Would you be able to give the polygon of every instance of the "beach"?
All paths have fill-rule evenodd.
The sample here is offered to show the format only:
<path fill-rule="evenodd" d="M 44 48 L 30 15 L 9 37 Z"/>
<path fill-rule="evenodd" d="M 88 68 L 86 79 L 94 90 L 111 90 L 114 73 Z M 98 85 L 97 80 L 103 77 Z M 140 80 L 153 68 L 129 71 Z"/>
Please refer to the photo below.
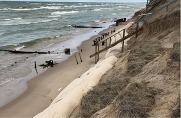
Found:
<path fill-rule="evenodd" d="M 36 115 L 38 113 L 42 111 L 51 104 L 51 103 L 58 94 L 71 82 L 75 79 L 78 78 L 91 67 L 95 64 L 95 62 L 94 58 L 90 58 L 89 56 L 95 52 L 95 48 L 92 46 L 93 42 L 93 39 L 98 36 L 94 36 L 89 39 L 89 40 L 85 41 L 78 47 L 78 51 L 80 52 L 81 56 L 83 62 L 80 61 L 79 53 L 78 52 L 77 52 L 66 60 L 60 63 L 49 69 L 45 72 L 30 80 L 27 83 L 28 88 L 25 93 L 24 93 L 4 107 L 3 106 L 0 110 L 0 117 L 32 117 Z M 104 57 L 106 52 L 105 52 L 101 54 L 100 55 L 100 59 Z M 107 30 L 102 31 L 102 33 L 105 32 L 110 31 L 110 29 L 105 29 Z M 78 65 L 75 58 L 75 54 L 76 56 L 79 64 Z M 116 28 L 120 28 L 122 26 L 120 26 Z"/>
<path fill-rule="evenodd" d="M 37 65 L 38 75 L 46 71 L 47 68 L 44 69 L 38 65 L 45 64 L 45 61 L 52 60 L 57 63 L 64 61 L 70 57 L 70 55 L 64 55 L 64 48 L 70 48 L 70 53 L 71 55 L 78 51 L 77 48 L 83 41 L 87 40 L 94 35 L 106 28 L 113 23 L 115 19 L 122 18 L 122 17 L 129 18 L 133 15 L 134 12 L 144 6 L 144 3 L 72 3 L 34 2 L 6 2 L 0 1 L 0 12 L 2 17 L 0 17 L 0 76 L 0 108 L 16 98 L 26 91 L 27 87 L 26 82 L 31 79 L 37 76 L 34 66 L 35 61 Z M 14 54 L 7 51 L 1 51 L 4 49 L 10 50 L 27 51 L 34 51 L 46 52 L 50 51 L 50 54 Z M 72 27 L 72 25 L 85 26 L 101 26 L 102 28 L 93 29 L 77 28 Z"/>
<path fill-rule="evenodd" d="M 82 67 L 74 69 L 70 68 L 67 70 L 72 69 L 68 75 L 76 77 L 52 100 L 50 105 L 41 112 L 35 115 L 34 118 L 49 118 L 86 117 L 96 118 L 105 117 L 147 117 L 171 117 L 180 115 L 179 80 L 179 62 L 180 58 L 179 49 L 180 45 L 179 38 L 180 38 L 179 31 L 179 26 L 171 25 L 175 22 L 179 23 L 179 19 L 180 9 L 173 9 L 176 4 L 178 7 L 178 1 L 174 1 L 171 8 L 169 5 L 170 12 L 161 14 L 153 10 L 155 6 L 159 8 L 165 3 L 165 8 L 168 12 L 168 1 L 164 3 L 153 2 L 150 9 L 153 13 L 152 20 L 147 25 L 144 21 L 140 26 L 142 30 L 139 35 L 135 37 L 136 32 L 128 34 L 129 31 L 124 32 L 122 36 L 118 32 L 118 37 L 111 33 L 113 35 L 109 42 L 108 51 L 104 54 L 100 56 L 103 58 L 94 65 L 94 61 L 88 61 L 89 68 L 81 76 L 73 75 Z M 133 19 L 133 23 L 130 19 L 124 26 L 116 27 L 116 32 L 122 31 L 122 29 L 129 29 L 130 27 L 134 27 L 137 18 Z M 171 45 L 170 50 L 167 46 L 163 51 L 164 47 L 163 42 L 170 43 Z M 100 33 L 110 32 L 114 27 L 110 27 L 109 29 L 105 30 Z M 122 44 L 125 44 L 128 50 L 124 51 L 122 49 Z M 61 73 L 49 77 L 51 78 L 61 76 Z M 161 15 L 158 20 L 162 22 L 156 22 L 158 17 L 157 15 Z M 175 21 L 169 19 L 171 16 L 175 18 Z M 169 39 L 167 33 L 161 34 L 165 31 L 169 32 Z M 120 43 L 126 36 L 126 39 L 124 43 Z M 177 40 L 172 40 L 174 35 Z M 83 49 L 82 44 L 79 49 L 79 50 Z M 55 89 L 61 90 L 60 86 Z M 41 94 L 44 90 L 40 89 Z M 167 21 L 168 25 L 164 26 Z M 160 32 L 156 35 L 155 35 L 157 31 Z M 53 72 L 57 71 L 57 67 Z M 121 40 L 120 37 L 124 37 Z M 48 75 L 53 73 L 49 73 Z M 49 91 L 50 95 L 51 91 Z M 161 39 L 163 40 L 156 40 Z"/>
<path fill-rule="evenodd" d="M 83 42 L 81 46 L 79 46 L 79 52 L 81 48 L 83 52 L 80 52 L 83 62 L 80 62 L 80 59 L 77 52 L 76 55 L 78 59 L 79 64 L 76 63 L 76 60 L 74 55 L 70 57 L 70 58 L 51 68 L 42 74 L 28 81 L 27 86 L 28 84 L 28 88 L 26 92 L 15 100 L 4 107 L 0 109 L 0 117 L 32 117 L 46 108 L 52 101 L 57 95 L 60 92 L 74 79 L 79 77 L 95 63 L 93 59 L 88 57 L 94 52 L 94 48 L 90 45 L 92 45 L 92 41 L 90 38 L 90 40 Z"/>
<path fill-rule="evenodd" d="M 103 8 L 97 9 L 98 6 L 94 6 L 95 8 L 91 10 L 90 8 L 92 4 L 84 6 L 86 11 L 82 12 L 80 7 L 79 12 L 69 11 L 68 12 L 62 11 L 57 11 L 57 9 L 61 9 L 56 5 L 56 9 L 53 3 L 50 4 L 46 3 L 47 7 L 42 6 L 38 3 L 36 3 L 38 6 L 26 9 L 22 8 L 14 9 L 7 9 L 10 11 L 24 11 L 24 10 L 33 12 L 35 10 L 49 9 L 50 11 L 55 10 L 51 13 L 51 17 L 47 16 L 42 16 L 42 18 L 49 18 L 53 21 L 45 20 L 45 23 L 39 22 L 38 23 L 42 26 L 47 24 L 47 27 L 38 31 L 37 34 L 31 32 L 26 36 L 28 36 L 37 40 L 29 39 L 28 38 L 27 42 L 21 42 L 24 37 L 18 38 L 19 33 L 24 31 L 15 31 L 13 35 L 17 33 L 17 38 L 20 42 L 13 42 L 16 44 L 8 44 L 11 42 L 7 42 L 1 46 L 7 45 L 6 48 L 18 49 L 27 51 L 31 50 L 50 51 L 58 54 L 42 55 L 16 55 L 2 53 L 0 68 L 2 66 L 2 70 L 1 83 L 0 81 L 2 95 L 0 95 L 1 101 L 0 106 L 4 106 L 0 108 L 0 118 L 7 117 L 23 117 L 27 118 L 32 117 L 41 112 L 48 107 L 61 91 L 65 88 L 74 80 L 79 77 L 96 64 L 94 58 L 88 57 L 95 52 L 95 47 L 91 45 L 93 45 L 93 40 L 97 37 L 96 35 L 98 32 L 103 33 L 107 32 L 114 29 L 114 28 L 119 29 L 123 26 L 107 28 L 114 23 L 113 17 L 121 17 L 116 15 L 120 12 L 116 10 L 118 9 L 125 10 L 124 13 L 119 13 L 128 18 L 133 14 L 133 12 L 127 11 L 127 7 L 131 7 L 135 4 L 121 4 L 124 8 L 119 7 L 120 4 L 112 4 L 117 6 L 114 8 L 110 8 L 111 10 L 107 10 L 112 14 L 109 16 L 102 16 L 99 18 L 100 14 L 105 14 L 104 7 L 109 4 L 100 4 Z M 0 21 L 0 25 L 7 28 L 12 25 L 16 30 L 16 26 L 21 26 L 28 25 L 29 28 L 34 27 L 37 22 L 32 21 L 27 24 L 25 18 L 21 18 L 4 19 Z M 103 26 L 103 28 L 97 29 L 78 29 L 70 28 L 70 23 L 75 23 L 70 20 L 62 26 L 59 24 L 58 20 L 54 20 L 55 17 L 60 19 L 62 15 L 66 18 L 72 18 L 76 19 L 80 25 L 90 25 Z M 50 59 L 52 59 L 59 63 L 55 65 L 52 68 L 44 69 L 38 66 L 38 76 L 34 69 L 34 62 L 36 61 L 38 65 L 41 64 Z M 71 55 L 65 55 L 60 53 L 66 48 L 71 48 Z M 87 12 L 93 13 L 97 12 L 97 17 L 92 19 L 86 16 L 88 14 L 84 12 Z M 0 35 L 5 40 L 12 36 L 6 36 L 9 32 Z M 78 20 L 79 19 L 75 18 L 82 14 L 85 15 L 85 19 Z M 140 8 L 143 4 L 135 6 L 137 7 L 130 9 L 133 11 Z M 103 59 L 106 53 L 106 52 L 100 54 L 100 59 Z M 50 28 L 51 32 L 44 32 L 42 37 L 42 31 L 49 29 Z M 72 3 L 67 5 L 72 9 L 74 9 Z M 58 25 L 62 27 L 57 30 L 57 27 L 50 27 Z M 20 20 L 15 24 L 13 24 L 15 20 Z M 76 61 L 75 54 L 78 61 L 78 65 Z M 1 9 L 1 11 L 6 11 L 6 9 Z M 52 33 L 55 29 L 57 33 Z M 64 10 L 67 10 L 66 6 Z M 116 12 L 114 14 L 112 10 Z M 4 24 L 1 22 L 7 22 Z M 79 52 L 81 56 L 80 60 Z"/>

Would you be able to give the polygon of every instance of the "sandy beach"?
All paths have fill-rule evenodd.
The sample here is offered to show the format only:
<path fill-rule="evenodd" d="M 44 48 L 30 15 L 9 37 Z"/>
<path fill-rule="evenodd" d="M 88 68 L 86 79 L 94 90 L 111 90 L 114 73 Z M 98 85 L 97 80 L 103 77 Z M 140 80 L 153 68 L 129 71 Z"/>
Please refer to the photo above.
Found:
<path fill-rule="evenodd" d="M 90 58 L 89 56 L 95 53 L 95 47 L 91 45 L 93 45 L 93 40 L 100 36 L 102 32 L 103 33 L 109 32 L 109 45 L 117 41 L 124 36 L 118 32 L 131 26 L 133 22 L 129 20 L 129 21 L 117 26 L 112 25 L 114 20 L 120 16 L 116 14 L 117 10 L 115 5 L 113 13 L 111 17 L 106 16 L 106 20 L 100 20 L 98 21 L 92 20 L 96 23 L 103 26 L 104 30 L 102 29 L 96 29 L 90 30 L 90 33 L 84 33 L 89 30 L 78 30 L 71 35 L 76 34 L 79 36 L 74 39 L 79 39 L 77 40 L 67 38 L 68 43 L 62 42 L 54 43 L 47 45 L 47 50 L 50 45 L 51 48 L 49 48 L 52 51 L 56 50 L 63 51 L 66 46 L 71 47 L 73 46 L 71 56 L 66 60 L 57 64 L 53 67 L 49 68 L 44 72 L 44 71 L 35 77 L 34 76 L 26 80 L 27 82 L 27 90 L 21 95 L 15 99 L 11 97 L 11 93 L 10 92 L 6 94 L 6 98 L 8 96 L 14 100 L 4 106 L 0 108 L 0 118 L 40 118 L 63 117 L 61 118 L 73 116 L 74 118 L 74 110 L 80 105 L 82 98 L 100 82 L 102 77 L 110 70 L 115 67 L 115 63 L 119 61 L 119 56 L 122 52 L 122 42 L 104 52 L 99 55 L 100 60 L 96 65 L 94 57 Z M 124 15 L 121 14 L 121 17 L 126 17 L 128 20 L 128 16 L 132 13 L 130 9 L 136 10 L 136 7 L 132 8 L 133 5 L 136 6 L 136 3 L 128 7 L 130 11 Z M 37 58 L 37 60 L 33 60 L 29 66 L 34 69 L 34 61 L 38 61 L 45 62 L 46 58 L 42 56 L 41 58 Z M 59 26 L 60 18 L 57 23 L 49 25 L 52 26 Z M 110 35 L 114 35 L 111 30 L 116 30 L 115 34 L 119 34 L 112 37 Z M 59 13 L 59 16 L 62 13 L 55 11 L 50 15 Z M 67 26 L 68 28 L 71 26 L 69 24 L 62 28 L 63 31 Z M 97 12 L 97 10 L 101 12 L 101 9 L 96 9 L 92 10 Z M 6 99 L 2 99 L 1 103 L 5 103 Z M 79 15 L 83 17 L 81 9 Z M 100 50 L 105 47 L 106 46 L 100 46 Z M 61 32 L 59 28 L 54 28 L 58 31 Z M 57 34 L 54 38 L 60 38 Z M 88 21 L 85 18 L 82 22 Z M 68 36 L 68 35 L 72 33 L 64 33 Z M 127 39 L 125 42 L 125 48 L 127 43 Z M 24 71 L 23 69 L 19 69 L 22 75 L 21 70 Z M 79 13 L 79 11 L 77 11 L 73 13 Z M 46 29 L 49 29 L 48 24 Z M 79 51 L 73 54 L 76 50 Z M 3 89 L 6 93 L 7 90 Z M 119 12 L 123 14 L 123 11 Z M 69 19 L 75 19 L 70 17 Z M 86 16 L 88 13 L 84 16 L 87 18 Z M 93 36 L 89 39 L 87 38 Z M 110 25 L 108 29 L 107 27 Z M 80 46 L 77 48 L 75 47 Z M 57 16 L 55 17 L 61 17 Z"/>
<path fill-rule="evenodd" d="M 70 117 L 99 118 L 105 117 L 109 118 L 126 117 L 171 117 L 180 115 L 179 80 L 179 51 L 180 44 L 179 39 L 179 27 L 172 25 L 175 22 L 179 23 L 179 18 L 180 10 L 174 10 L 169 14 L 165 13 L 164 15 L 155 13 L 155 17 L 152 16 L 153 21 L 149 21 L 147 25 L 144 21 L 144 24 L 141 26 L 143 29 L 135 41 L 135 37 L 128 38 L 125 41 L 125 45 L 129 49 L 126 51 L 121 51 L 122 47 L 121 43 L 118 40 L 122 37 L 128 35 L 128 32 L 124 32 L 122 36 L 118 33 L 118 36 L 114 36 L 110 41 L 114 47 L 108 49 L 106 53 L 101 54 L 102 60 L 98 61 L 98 63 L 94 65 L 94 58 L 90 59 L 88 55 L 94 53 L 94 47 L 92 47 L 92 39 L 85 42 L 78 48 L 83 50 L 82 56 L 84 62 L 78 65 L 75 63 L 74 55 L 64 62 L 49 70 L 45 73 L 28 82 L 29 88 L 27 92 L 22 96 L 19 99 L 25 98 L 22 101 L 18 100 L 11 103 L 13 107 L 9 108 L 15 117 L 21 116 L 22 117 L 47 118 L 66 118 Z M 130 28 L 130 26 L 134 27 L 134 22 L 130 21 L 124 26 L 114 27 L 117 32 Z M 110 80 L 100 84 L 103 76 Z M 171 44 L 170 49 L 166 46 L 159 45 L 164 43 Z M 8 114 L 5 106 L 3 109 L 3 114 Z M 162 16 L 158 23 L 156 15 Z M 165 32 L 165 35 L 161 34 L 165 31 L 170 32 L 169 37 Z M 14 110 L 20 108 L 24 113 L 19 112 Z M 109 28 L 101 33 L 113 30 Z M 174 16 L 175 21 L 169 19 Z M 177 40 L 172 41 L 174 35 Z M 160 4 L 154 3 L 159 8 Z M 155 36 L 156 31 L 160 32 Z M 116 80 L 126 80 L 119 82 Z M 125 84 L 122 88 L 120 84 Z M 168 10 L 168 6 L 166 5 L 166 9 Z M 164 25 L 168 22 L 167 26 Z M 143 64 L 141 65 L 135 65 L 136 64 Z M 109 84 L 113 81 L 112 85 Z M 135 68 L 140 70 L 134 70 Z M 119 55 L 123 52 L 121 56 Z"/>
<path fill-rule="evenodd" d="M 3 16 L 0 20 L 0 49 L 31 51 L 53 52 L 47 55 L 41 54 L 23 54 L 14 54 L 2 51 L 0 53 L 0 94 L 0 118 L 23 117 L 32 117 L 39 113 L 49 106 L 59 94 L 66 87 L 74 80 L 78 78 L 89 69 L 95 65 L 95 58 L 89 58 L 90 55 L 94 53 L 95 49 L 92 45 L 93 44 L 91 36 L 104 32 L 106 33 L 112 29 L 101 31 L 114 23 L 115 20 L 124 17 L 128 19 L 133 15 L 134 11 L 144 6 L 144 3 L 131 3 L 127 4 L 121 3 L 91 3 L 87 2 L 83 3 L 69 3 L 39 2 L 21 2 L 7 1 L 9 2 L 0 1 L 0 12 Z M 77 65 L 74 55 L 70 56 L 64 55 L 64 48 L 70 48 L 71 55 L 76 52 L 79 45 L 78 51 L 82 50 L 84 51 L 80 52 L 83 62 L 80 62 L 79 54 L 77 52 L 76 54 L 79 64 Z M 54 60 L 54 62 L 59 63 L 52 68 L 44 69 L 38 65 L 43 64 L 48 60 Z M 71 25 L 84 26 L 102 26 L 102 28 L 94 29 L 76 29 Z M 100 53 L 100 58 L 105 57 L 106 52 Z M 37 65 L 38 76 L 35 69 L 35 61 Z M 100 46 L 101 49 L 104 46 Z M 93 37 L 94 40 L 96 37 Z"/>
<path fill-rule="evenodd" d="M 79 58 L 78 52 L 76 53 L 68 59 L 62 62 L 47 70 L 47 71 L 40 75 L 28 81 L 27 84 L 28 88 L 27 91 L 20 96 L 16 99 L 0 109 L 0 117 L 32 117 L 36 115 L 38 113 L 42 111 L 51 104 L 52 100 L 67 86 L 70 82 L 79 77 L 85 72 L 92 66 L 95 64 L 94 59 L 95 58 L 90 58 L 89 56 L 94 53 L 94 47 L 91 45 L 93 44 L 92 40 L 93 40 L 95 36 L 93 36 L 88 40 L 83 42 L 78 48 L 80 52 L 83 62 L 80 61 L 80 56 Z M 105 53 L 100 54 L 100 58 L 104 57 Z M 79 64 L 77 64 L 75 57 L 76 54 Z M 82 52 L 80 51 L 82 48 Z M 108 30 L 103 30 L 105 31 L 109 30 L 107 29 Z"/>

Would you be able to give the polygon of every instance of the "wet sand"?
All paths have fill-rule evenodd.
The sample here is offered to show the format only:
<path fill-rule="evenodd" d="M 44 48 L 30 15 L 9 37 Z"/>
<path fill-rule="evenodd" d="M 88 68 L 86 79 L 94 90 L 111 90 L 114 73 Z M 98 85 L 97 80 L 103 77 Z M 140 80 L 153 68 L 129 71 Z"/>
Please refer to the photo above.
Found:
<path fill-rule="evenodd" d="M 27 83 L 28 88 L 27 91 L 17 98 L 5 106 L 1 108 L 0 109 L 0 118 L 5 117 L 27 117 L 25 118 L 32 117 L 42 111 L 47 107 L 49 106 L 52 101 L 69 83 L 75 79 L 79 77 L 85 72 L 92 66 L 94 65 L 94 58 L 89 58 L 90 55 L 94 53 L 94 48 L 92 45 L 92 41 L 94 38 L 93 36 L 92 38 L 88 40 L 83 42 L 78 48 L 80 52 L 83 62 L 80 62 L 80 58 L 76 52 L 76 54 L 79 64 L 77 64 L 75 58 L 75 54 L 68 59 L 60 63 L 49 69 L 45 72 L 30 80 Z M 105 54 L 105 53 L 101 53 L 100 58 L 102 58 Z M 80 51 L 82 48 L 82 52 Z"/>

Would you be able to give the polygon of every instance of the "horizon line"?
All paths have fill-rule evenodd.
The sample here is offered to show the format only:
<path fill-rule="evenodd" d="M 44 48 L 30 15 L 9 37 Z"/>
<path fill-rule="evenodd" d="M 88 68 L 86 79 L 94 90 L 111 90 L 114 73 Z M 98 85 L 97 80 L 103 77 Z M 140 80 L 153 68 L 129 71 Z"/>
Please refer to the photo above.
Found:
<path fill-rule="evenodd" d="M 62 3 L 60 2 L 65 3 L 146 3 L 144 2 L 106 2 L 102 1 L 98 2 L 92 1 L 87 2 L 85 1 L 76 1 L 78 2 L 74 1 L 76 2 L 68 1 L 47 1 L 49 0 L 45 1 L 43 1 L 39 0 L 41 1 L 29 0 L 4 0 L 2 1 L 0 0 L 0 2 L 57 2 Z"/>

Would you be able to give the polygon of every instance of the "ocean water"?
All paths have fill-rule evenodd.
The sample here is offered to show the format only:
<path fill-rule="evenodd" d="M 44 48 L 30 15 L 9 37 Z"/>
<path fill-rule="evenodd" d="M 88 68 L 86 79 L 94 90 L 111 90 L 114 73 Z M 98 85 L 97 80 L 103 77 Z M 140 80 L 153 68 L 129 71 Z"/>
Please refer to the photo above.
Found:
<path fill-rule="evenodd" d="M 72 25 L 91 25 L 97 22 L 108 19 L 112 19 L 117 18 L 117 14 L 120 17 L 124 17 L 129 18 L 133 14 L 135 10 L 139 9 L 142 4 L 138 3 L 51 3 L 17 2 L 0 2 L 0 15 L 1 13 L 0 20 L 0 46 L 15 45 L 19 43 L 26 42 L 40 38 L 44 37 L 53 36 L 60 36 L 73 33 L 74 29 L 69 26 Z"/>
<path fill-rule="evenodd" d="M 144 7 L 146 3 L 72 3 L 60 2 L 56 3 L 52 2 L 10 2 L 0 1 L 0 49 L 22 50 L 39 51 L 54 51 L 59 54 L 46 55 L 24 54 L 25 55 L 17 54 L 13 54 L 6 52 L 0 52 L 0 107 L 6 104 L 26 90 L 26 81 L 30 79 L 36 75 L 34 68 L 34 61 L 41 65 L 45 60 L 52 59 L 56 61 L 56 62 L 60 62 L 68 58 L 69 56 L 63 54 L 62 51 L 65 47 L 71 48 L 71 54 L 77 51 L 77 47 L 84 41 L 88 39 L 93 35 L 106 28 L 115 22 L 112 22 L 116 19 L 125 17 L 126 18 L 130 18 L 134 13 L 136 11 Z M 83 25 L 90 26 L 95 25 L 102 26 L 105 28 L 96 29 L 96 33 L 94 29 L 79 29 L 71 27 L 71 25 Z M 38 67 L 41 74 L 44 70 Z"/>

